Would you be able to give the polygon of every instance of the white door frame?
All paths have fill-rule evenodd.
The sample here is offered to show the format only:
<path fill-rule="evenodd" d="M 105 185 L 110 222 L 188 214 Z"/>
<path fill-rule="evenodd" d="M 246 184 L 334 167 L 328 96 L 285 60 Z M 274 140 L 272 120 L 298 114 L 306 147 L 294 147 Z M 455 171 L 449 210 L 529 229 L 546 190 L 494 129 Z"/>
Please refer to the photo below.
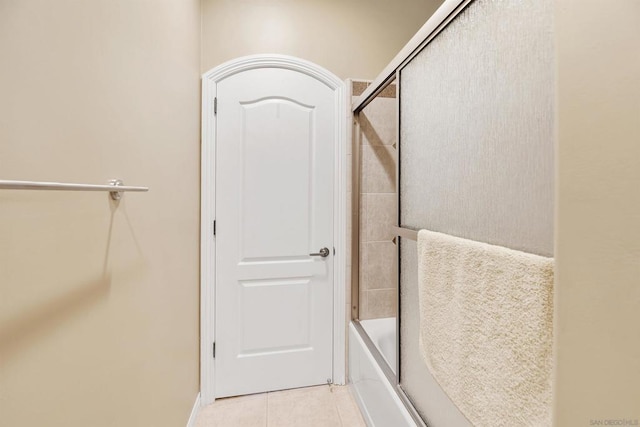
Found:
<path fill-rule="evenodd" d="M 201 404 L 205 405 L 214 401 L 215 368 L 212 352 L 215 339 L 215 261 L 216 242 L 213 233 L 213 223 L 215 216 L 216 117 L 214 113 L 214 102 L 218 82 L 232 75 L 243 71 L 260 68 L 278 68 L 291 70 L 309 75 L 333 90 L 335 94 L 335 117 L 336 129 L 335 133 L 334 202 L 334 242 L 336 253 L 334 260 L 333 381 L 337 384 L 345 384 L 346 354 L 345 329 L 347 323 L 346 292 L 346 121 L 348 114 L 344 82 L 327 70 L 313 63 L 290 56 L 266 54 L 242 57 L 225 63 L 203 74 L 202 79 L 202 134 L 201 157 L 201 307 L 200 340 L 201 344 L 200 373 Z"/>

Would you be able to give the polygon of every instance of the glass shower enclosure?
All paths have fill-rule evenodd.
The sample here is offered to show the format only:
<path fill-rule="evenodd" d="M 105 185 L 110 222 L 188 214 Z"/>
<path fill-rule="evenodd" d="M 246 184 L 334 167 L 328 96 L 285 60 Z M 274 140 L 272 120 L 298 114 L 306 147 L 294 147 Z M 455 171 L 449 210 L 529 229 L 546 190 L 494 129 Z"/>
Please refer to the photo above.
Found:
<path fill-rule="evenodd" d="M 443 426 L 468 426 L 472 424 L 438 384 L 423 361 L 419 343 L 418 265 L 416 240 L 417 230 L 425 229 L 544 256 L 553 257 L 555 71 L 552 26 L 552 1 L 508 2 L 494 0 L 446 1 L 430 31 L 417 47 L 396 61 L 394 69 L 373 82 L 354 103 L 352 214 L 352 320 L 416 425 Z"/>

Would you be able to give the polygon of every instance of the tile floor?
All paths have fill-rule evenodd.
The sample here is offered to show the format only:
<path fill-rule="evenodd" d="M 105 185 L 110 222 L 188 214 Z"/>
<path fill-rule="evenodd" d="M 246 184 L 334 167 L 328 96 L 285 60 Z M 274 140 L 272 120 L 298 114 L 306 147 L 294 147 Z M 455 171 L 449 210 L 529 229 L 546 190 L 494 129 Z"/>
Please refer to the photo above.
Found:
<path fill-rule="evenodd" d="M 212 404 L 201 409 L 196 423 L 196 427 L 355 427 L 366 427 L 359 410 L 347 386 L 331 386 L 327 385 L 236 397 L 217 400 Z"/>

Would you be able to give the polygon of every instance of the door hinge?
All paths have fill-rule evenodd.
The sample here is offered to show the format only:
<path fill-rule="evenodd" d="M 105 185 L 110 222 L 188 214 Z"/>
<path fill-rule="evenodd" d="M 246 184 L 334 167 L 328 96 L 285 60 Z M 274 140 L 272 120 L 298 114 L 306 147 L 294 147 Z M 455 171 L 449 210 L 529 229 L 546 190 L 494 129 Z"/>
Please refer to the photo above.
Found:
<path fill-rule="evenodd" d="M 217 113 L 217 108 L 218 110 L 217 106 L 218 102 L 217 101 L 217 97 L 214 97 L 214 115 L 218 114 Z"/>
<path fill-rule="evenodd" d="M 213 223 L 213 236 L 216 236 L 216 220 L 214 220 Z"/>
<path fill-rule="evenodd" d="M 214 359 L 216 355 L 216 344 L 214 341 L 212 347 L 212 353 Z"/>

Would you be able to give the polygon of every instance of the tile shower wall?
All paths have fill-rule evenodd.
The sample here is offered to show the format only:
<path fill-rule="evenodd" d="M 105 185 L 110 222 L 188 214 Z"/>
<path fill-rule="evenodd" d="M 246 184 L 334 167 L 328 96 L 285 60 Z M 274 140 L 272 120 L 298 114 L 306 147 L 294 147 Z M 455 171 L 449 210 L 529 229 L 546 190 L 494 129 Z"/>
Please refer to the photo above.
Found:
<path fill-rule="evenodd" d="M 396 316 L 397 302 L 397 271 L 396 248 L 389 226 L 395 224 L 397 215 L 396 200 L 396 94 L 395 85 L 390 85 L 359 114 L 360 127 L 359 134 L 354 137 L 354 144 L 358 144 L 360 163 L 360 194 L 359 225 L 360 229 L 359 250 L 359 319 L 366 319 Z M 353 95 L 358 97 L 367 86 L 367 82 L 353 82 Z"/>

